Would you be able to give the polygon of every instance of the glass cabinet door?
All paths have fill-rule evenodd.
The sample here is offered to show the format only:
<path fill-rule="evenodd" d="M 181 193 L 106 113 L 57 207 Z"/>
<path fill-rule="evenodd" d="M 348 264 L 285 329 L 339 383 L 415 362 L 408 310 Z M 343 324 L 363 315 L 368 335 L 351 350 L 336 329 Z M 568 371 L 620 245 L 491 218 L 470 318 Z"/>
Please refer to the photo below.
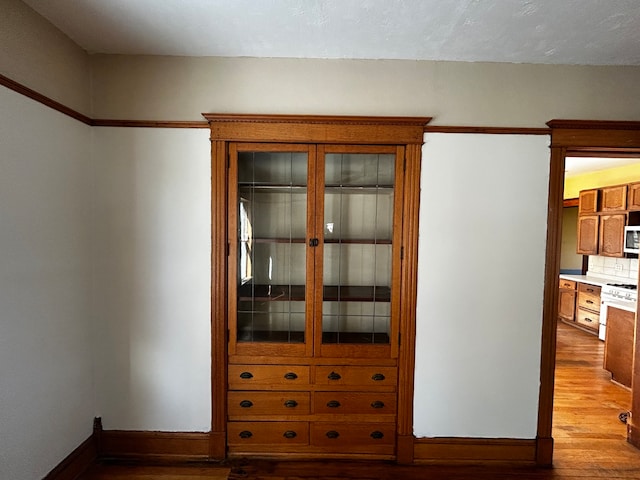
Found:
<path fill-rule="evenodd" d="M 231 150 L 230 177 L 236 179 L 235 185 L 231 184 L 230 201 L 230 271 L 235 269 L 235 274 L 230 276 L 230 313 L 235 316 L 235 322 L 230 322 L 230 350 L 240 354 L 305 354 L 310 333 L 307 327 L 307 251 L 306 247 L 308 203 L 308 173 L 309 147 L 282 146 L 272 145 L 264 146 L 235 144 Z"/>
<path fill-rule="evenodd" d="M 324 154 L 323 219 L 322 231 L 323 245 L 322 264 L 321 349 L 326 355 L 337 354 L 342 350 L 331 347 L 350 345 L 363 351 L 363 346 L 390 346 L 395 331 L 393 322 L 392 295 L 394 268 L 400 267 L 392 262 L 396 246 L 394 225 L 395 217 L 397 153 L 395 148 L 381 147 L 352 147 L 334 153 L 328 147 Z M 350 349 L 351 354 L 358 350 Z"/>

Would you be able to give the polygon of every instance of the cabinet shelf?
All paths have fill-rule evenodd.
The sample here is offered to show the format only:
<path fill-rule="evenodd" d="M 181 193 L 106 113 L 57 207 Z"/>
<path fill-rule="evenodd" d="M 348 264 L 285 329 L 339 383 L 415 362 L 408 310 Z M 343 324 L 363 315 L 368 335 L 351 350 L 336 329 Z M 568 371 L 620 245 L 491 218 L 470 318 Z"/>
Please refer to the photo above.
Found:
<path fill-rule="evenodd" d="M 245 301 L 305 301 L 305 285 L 262 285 L 246 284 L 238 287 L 238 300 L 242 302 Z M 390 302 L 391 298 L 391 287 L 381 286 L 323 286 L 323 301 L 341 301 L 370 302 L 374 301 L 383 302 Z"/>

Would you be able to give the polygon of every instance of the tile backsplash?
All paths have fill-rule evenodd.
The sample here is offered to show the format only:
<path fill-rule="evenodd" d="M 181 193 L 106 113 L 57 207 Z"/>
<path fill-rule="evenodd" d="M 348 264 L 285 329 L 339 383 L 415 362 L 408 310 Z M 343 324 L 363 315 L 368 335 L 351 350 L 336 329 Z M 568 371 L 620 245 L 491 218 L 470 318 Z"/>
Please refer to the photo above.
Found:
<path fill-rule="evenodd" d="M 589 256 L 588 270 L 587 274 L 602 277 L 613 280 L 620 280 L 620 283 L 636 283 L 638 276 L 638 259 L 626 258 L 618 258 L 598 256 Z"/>

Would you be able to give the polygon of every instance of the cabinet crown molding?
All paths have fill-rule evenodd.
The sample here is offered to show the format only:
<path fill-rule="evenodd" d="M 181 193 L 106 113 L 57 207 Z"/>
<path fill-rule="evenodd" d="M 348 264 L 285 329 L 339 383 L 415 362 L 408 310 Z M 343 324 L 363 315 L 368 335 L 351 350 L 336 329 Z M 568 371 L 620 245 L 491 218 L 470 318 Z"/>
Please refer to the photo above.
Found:
<path fill-rule="evenodd" d="M 423 144 L 424 128 L 432 117 L 399 117 L 351 116 L 299 115 L 226 114 L 220 113 L 204 113 L 203 115 L 211 126 L 211 140 L 275 142 L 300 142 L 319 143 L 396 145 L 405 144 Z"/>

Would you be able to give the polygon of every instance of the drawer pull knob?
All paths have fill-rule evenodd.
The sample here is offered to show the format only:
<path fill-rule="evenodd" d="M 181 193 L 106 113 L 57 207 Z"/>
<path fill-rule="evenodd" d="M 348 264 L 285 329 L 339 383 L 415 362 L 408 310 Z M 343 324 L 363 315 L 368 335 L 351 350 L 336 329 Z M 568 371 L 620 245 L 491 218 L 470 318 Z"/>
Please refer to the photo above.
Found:
<path fill-rule="evenodd" d="M 253 374 L 250 372 L 243 372 L 240 374 L 240 378 L 245 379 L 249 379 L 253 378 Z"/>
<path fill-rule="evenodd" d="M 253 402 L 252 402 L 249 400 L 244 400 L 240 402 L 240 406 L 243 408 L 250 408 L 253 406 Z"/>
<path fill-rule="evenodd" d="M 247 439 L 252 437 L 253 436 L 252 432 L 248 431 L 245 430 L 245 431 L 240 432 L 239 436 L 241 437 L 239 438 Z"/>
<path fill-rule="evenodd" d="M 341 375 L 337 373 L 332 371 L 328 376 L 327 378 L 330 380 L 337 380 L 341 379 Z"/>
<path fill-rule="evenodd" d="M 298 378 L 298 376 L 297 374 L 292 372 L 289 372 L 284 375 L 284 377 L 285 379 L 290 380 L 294 380 Z"/>
<path fill-rule="evenodd" d="M 288 400 L 284 402 L 284 406 L 287 408 L 294 408 L 298 406 L 298 402 L 294 400 Z"/>
<path fill-rule="evenodd" d="M 591 300 L 586 300 L 586 303 L 591 304 L 595 303 Z"/>
<path fill-rule="evenodd" d="M 381 381 L 385 380 L 386 377 L 382 374 L 380 373 L 376 373 L 370 378 L 375 381 Z"/>
<path fill-rule="evenodd" d="M 326 436 L 331 439 L 334 439 L 339 437 L 339 432 L 335 431 L 331 430 L 333 431 L 330 431 L 326 432 Z"/>
<path fill-rule="evenodd" d="M 591 323 L 593 320 L 587 317 L 583 318 L 586 319 L 584 320 Z"/>
<path fill-rule="evenodd" d="M 284 432 L 283 436 L 288 439 L 292 439 L 296 437 L 297 435 L 295 431 L 293 431 L 289 430 Z"/>
<path fill-rule="evenodd" d="M 384 437 L 384 435 L 382 432 L 378 431 L 375 431 L 370 434 L 371 438 L 376 439 L 380 439 Z"/>
<path fill-rule="evenodd" d="M 340 402 L 335 400 L 332 400 L 326 403 L 327 407 L 332 408 L 337 408 L 341 406 Z"/>
<path fill-rule="evenodd" d="M 375 409 L 380 409 L 385 407 L 384 402 L 380 401 L 375 401 L 371 403 L 371 407 Z"/>

